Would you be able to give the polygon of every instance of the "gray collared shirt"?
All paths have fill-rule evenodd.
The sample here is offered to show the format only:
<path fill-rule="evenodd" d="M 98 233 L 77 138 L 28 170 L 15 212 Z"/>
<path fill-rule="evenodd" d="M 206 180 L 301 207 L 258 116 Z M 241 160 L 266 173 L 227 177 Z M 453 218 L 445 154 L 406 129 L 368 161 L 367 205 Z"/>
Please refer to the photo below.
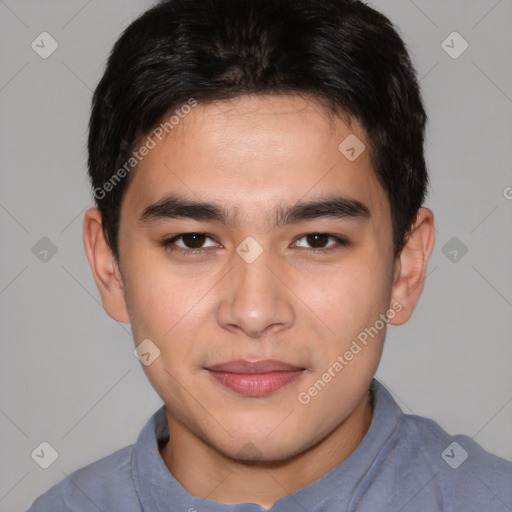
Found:
<path fill-rule="evenodd" d="M 436 422 L 422 417 L 404 414 L 385 387 L 374 378 L 371 385 L 374 401 L 374 413 L 371 425 L 365 437 L 349 457 L 317 481 L 279 500 L 271 507 L 270 512 L 426 512 L 443 511 L 512 512 L 512 463 L 486 452 L 468 436 L 450 436 Z M 26 512 L 265 512 L 264 508 L 254 503 L 227 505 L 191 495 L 170 473 L 160 455 L 157 443 L 165 443 L 169 436 L 164 405 L 147 422 L 134 445 L 123 448 L 74 472 L 37 499 Z"/>

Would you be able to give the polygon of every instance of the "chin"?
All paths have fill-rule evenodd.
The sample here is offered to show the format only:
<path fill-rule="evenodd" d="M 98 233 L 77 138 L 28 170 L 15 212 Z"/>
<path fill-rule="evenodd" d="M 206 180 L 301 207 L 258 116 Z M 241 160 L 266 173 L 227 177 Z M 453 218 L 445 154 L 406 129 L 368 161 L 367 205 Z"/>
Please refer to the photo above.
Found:
<path fill-rule="evenodd" d="M 221 444 L 217 443 L 211 444 L 214 448 L 228 458 L 242 462 L 255 464 L 260 463 L 273 463 L 287 460 L 298 454 L 306 450 L 314 442 L 308 443 L 302 439 L 298 440 L 293 439 L 288 435 L 279 437 L 278 435 L 273 440 L 264 435 L 258 436 L 253 436 L 235 439 L 230 438 L 226 444 Z"/>

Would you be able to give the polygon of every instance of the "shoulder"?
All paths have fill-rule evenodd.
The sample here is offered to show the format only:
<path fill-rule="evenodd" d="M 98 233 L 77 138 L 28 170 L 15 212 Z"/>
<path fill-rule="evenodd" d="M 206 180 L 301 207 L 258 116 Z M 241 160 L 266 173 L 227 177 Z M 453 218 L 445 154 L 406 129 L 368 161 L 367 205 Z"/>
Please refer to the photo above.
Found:
<path fill-rule="evenodd" d="M 512 462 L 487 452 L 471 438 L 465 435 L 450 436 L 436 421 L 419 416 L 403 414 L 400 418 L 395 436 L 396 450 L 405 456 L 400 472 L 410 473 L 410 481 L 416 482 L 416 487 L 424 486 L 424 493 L 431 496 L 444 506 L 443 510 L 484 510 L 491 511 L 506 510 L 512 506 Z"/>
<path fill-rule="evenodd" d="M 119 450 L 80 469 L 76 470 L 35 500 L 27 512 L 85 512 L 103 510 L 123 510 L 123 512 L 139 512 L 138 500 L 134 487 L 131 471 L 131 459 L 133 444 Z"/>
<path fill-rule="evenodd" d="M 464 435 L 450 435 L 434 420 L 420 416 L 403 414 L 399 422 L 399 432 L 408 437 L 412 445 L 418 450 L 418 454 L 436 466 L 443 462 L 442 467 L 447 466 L 454 470 L 462 467 L 473 470 L 493 470 L 512 476 L 512 462 L 484 450 L 478 443 L 468 436 Z M 443 449 L 439 453 L 439 448 Z"/>

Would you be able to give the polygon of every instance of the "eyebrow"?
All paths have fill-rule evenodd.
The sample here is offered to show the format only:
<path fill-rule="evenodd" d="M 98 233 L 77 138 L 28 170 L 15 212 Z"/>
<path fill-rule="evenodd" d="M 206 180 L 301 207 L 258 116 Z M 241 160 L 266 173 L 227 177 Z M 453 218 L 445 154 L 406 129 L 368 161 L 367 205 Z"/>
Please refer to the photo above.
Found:
<path fill-rule="evenodd" d="M 371 215 L 369 208 L 363 203 L 355 199 L 339 196 L 330 196 L 288 206 L 280 206 L 274 209 L 270 216 L 273 220 L 273 225 L 277 227 L 324 218 L 364 221 L 370 219 Z M 175 195 L 169 195 L 146 207 L 138 218 L 139 222 L 143 224 L 151 224 L 169 219 L 189 219 L 199 221 L 209 221 L 231 226 L 239 225 L 240 217 L 237 210 L 230 210 L 219 204 L 186 199 Z"/>

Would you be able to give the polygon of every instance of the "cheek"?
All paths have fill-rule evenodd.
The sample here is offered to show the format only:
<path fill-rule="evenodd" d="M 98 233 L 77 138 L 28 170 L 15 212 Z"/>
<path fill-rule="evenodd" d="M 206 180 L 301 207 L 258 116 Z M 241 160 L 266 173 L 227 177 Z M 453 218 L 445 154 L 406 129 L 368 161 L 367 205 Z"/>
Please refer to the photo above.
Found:
<path fill-rule="evenodd" d="M 207 278 L 203 275 L 192 275 L 171 267 L 164 258 L 147 253 L 138 255 L 132 254 L 127 270 L 130 277 L 125 290 L 125 295 L 130 317 L 133 336 L 136 345 L 149 338 L 160 351 L 159 364 L 148 366 L 144 368 L 151 380 L 160 372 L 160 378 L 166 374 L 159 365 L 163 363 L 173 375 L 186 375 L 188 362 L 191 368 L 200 363 L 201 348 L 204 344 L 205 337 L 212 332 L 206 332 L 207 321 L 212 321 L 216 305 L 212 300 L 212 287 L 219 277 L 213 274 Z"/>
<path fill-rule="evenodd" d="M 298 401 L 307 413 L 305 419 L 312 431 L 323 433 L 328 432 L 347 416 L 353 409 L 366 391 L 380 361 L 387 324 L 380 318 L 389 310 L 389 281 L 383 268 L 378 268 L 376 262 L 371 267 L 365 263 L 360 266 L 346 267 L 337 274 L 333 273 L 329 279 L 317 283 L 314 289 L 310 289 L 308 297 L 313 305 L 311 309 L 329 326 L 329 334 L 321 339 L 321 343 L 317 345 L 320 353 L 315 368 L 301 389 Z"/>
<path fill-rule="evenodd" d="M 125 297 L 130 317 L 132 329 L 136 344 L 146 338 L 161 340 L 179 319 L 181 310 L 184 309 L 184 289 L 180 280 L 170 274 L 161 260 L 156 259 L 150 251 L 135 251 L 129 252 L 129 256 L 124 263 L 125 273 L 128 277 L 124 283 Z"/>
<path fill-rule="evenodd" d="M 325 334 L 317 344 L 317 363 L 303 391 L 305 400 L 311 400 L 309 407 L 313 418 L 316 413 L 335 422 L 343 416 L 343 410 L 333 416 L 330 410 L 331 404 L 343 396 L 347 411 L 356 403 L 376 371 L 381 357 L 387 324 L 379 317 L 388 311 L 391 289 L 385 267 L 385 262 L 376 258 L 365 258 L 360 255 L 325 277 L 308 288 L 308 304 L 316 314 L 329 328 L 323 329 L 317 320 L 317 325 Z"/>
<path fill-rule="evenodd" d="M 360 257 L 345 265 L 331 271 L 321 279 L 309 281 L 307 287 L 302 293 L 307 299 L 308 304 L 328 326 L 340 340 L 347 340 L 347 337 L 357 335 L 358 331 L 374 323 L 381 313 L 385 313 L 389 306 L 390 295 L 391 289 L 388 276 L 382 262 L 371 260 L 366 261 Z"/>

